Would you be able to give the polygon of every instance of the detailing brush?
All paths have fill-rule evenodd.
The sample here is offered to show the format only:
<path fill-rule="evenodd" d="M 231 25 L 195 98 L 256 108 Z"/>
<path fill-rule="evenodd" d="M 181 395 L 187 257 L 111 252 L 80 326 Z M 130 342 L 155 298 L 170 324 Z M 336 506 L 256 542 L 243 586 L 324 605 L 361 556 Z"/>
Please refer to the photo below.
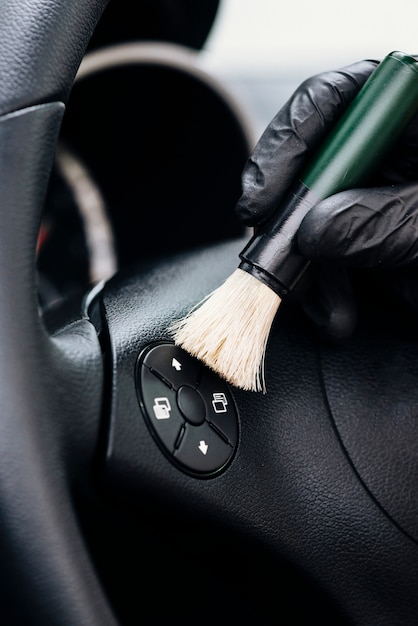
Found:
<path fill-rule="evenodd" d="M 239 266 L 223 284 L 210 294 L 185 317 L 171 325 L 171 330 L 175 343 L 202 361 L 232 384 L 246 390 L 265 392 L 264 357 L 272 323 L 283 298 L 293 289 L 309 265 L 309 261 L 300 255 L 295 238 L 298 228 L 307 212 L 320 201 L 331 195 L 363 183 L 418 110 L 418 62 L 412 57 L 396 51 L 386 56 L 365 83 L 303 173 L 288 199 L 273 216 L 257 230 L 241 253 Z"/>

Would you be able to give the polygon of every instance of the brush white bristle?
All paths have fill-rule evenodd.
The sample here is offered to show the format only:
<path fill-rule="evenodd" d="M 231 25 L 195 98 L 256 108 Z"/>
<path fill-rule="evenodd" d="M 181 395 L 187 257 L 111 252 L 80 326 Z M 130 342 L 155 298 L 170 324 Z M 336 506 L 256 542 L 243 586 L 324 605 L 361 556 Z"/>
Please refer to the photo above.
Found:
<path fill-rule="evenodd" d="M 208 296 L 184 318 L 174 323 L 170 328 L 175 344 L 202 361 L 232 384 L 246 390 L 265 392 L 264 360 L 267 341 L 273 321 L 281 302 L 280 297 L 267 286 L 246 272 L 238 268 L 227 278 L 225 282 Z"/>

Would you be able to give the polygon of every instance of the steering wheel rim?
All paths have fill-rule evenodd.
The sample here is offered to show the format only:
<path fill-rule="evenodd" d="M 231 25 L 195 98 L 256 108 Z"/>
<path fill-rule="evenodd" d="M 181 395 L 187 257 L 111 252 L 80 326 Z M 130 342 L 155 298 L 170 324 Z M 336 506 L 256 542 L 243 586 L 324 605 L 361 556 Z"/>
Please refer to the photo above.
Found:
<path fill-rule="evenodd" d="M 46 331 L 38 311 L 35 260 L 38 228 L 63 113 L 77 71 L 93 31 L 107 3 L 103 0 L 42 0 L 4 0 L 0 27 L 0 186 L 3 219 L 0 234 L 0 326 L 3 330 L 0 348 L 0 461 L 1 577 L 1 609 L 10 624 L 40 624 L 116 626 L 116 618 L 88 552 L 73 501 L 73 489 L 79 477 L 89 476 L 99 437 L 105 378 L 100 340 L 87 311 L 52 336 Z M 123 486 L 133 495 L 140 476 L 146 491 L 156 491 L 161 499 L 169 492 L 173 504 L 197 511 L 215 521 L 221 517 L 227 526 L 254 537 L 306 571 L 329 595 L 350 623 L 363 626 L 413 624 L 418 610 L 415 588 L 418 577 L 416 544 L 397 527 L 361 481 L 339 437 L 317 365 L 318 348 L 304 322 L 285 311 L 273 333 L 268 366 L 272 379 L 270 400 L 236 392 L 241 424 L 239 450 L 230 469 L 217 479 L 202 481 L 178 472 L 168 461 L 161 467 L 159 450 L 149 445 L 151 439 L 144 423 L 140 422 L 133 372 L 139 350 L 150 341 L 168 338 L 164 330 L 170 317 L 183 313 L 234 268 L 240 241 L 210 248 L 202 255 L 191 252 L 178 257 L 174 268 L 171 262 L 142 267 L 140 276 L 117 277 L 107 285 L 99 302 L 110 337 L 113 394 L 110 421 L 111 436 L 106 443 L 105 483 L 117 492 Z M 312 406 L 305 407 L 306 388 L 318 390 Z M 298 381 L 299 371 L 303 371 L 307 379 Z M 398 578 L 404 584 L 393 587 Z"/>
<path fill-rule="evenodd" d="M 85 550 L 71 503 L 68 469 L 68 451 L 78 437 L 76 431 L 84 421 L 79 461 L 84 468 L 96 435 L 102 385 L 102 368 L 97 336 L 85 321 L 80 321 L 74 335 L 49 337 L 42 325 L 37 307 L 35 256 L 37 233 L 61 120 L 73 80 L 92 32 L 106 3 L 102 2 L 8 2 L 2 3 L 0 81 L 1 188 L 3 220 L 0 280 L 3 292 L 0 315 L 2 327 L 7 328 L 1 349 L 2 464 L 1 479 L 2 552 L 9 566 L 2 566 L 2 609 L 7 623 L 116 624 Z M 73 384 L 81 392 L 83 379 L 88 380 L 80 407 L 81 422 L 73 430 L 74 438 L 62 429 L 61 415 Z M 37 563 L 37 581 L 29 571 L 28 562 Z M 17 588 L 29 598 L 29 602 L 18 602 Z M 19 556 L 23 550 L 29 559 L 25 568 Z M 51 429 L 51 416 L 60 427 Z M 61 602 L 67 594 L 73 601 Z"/>

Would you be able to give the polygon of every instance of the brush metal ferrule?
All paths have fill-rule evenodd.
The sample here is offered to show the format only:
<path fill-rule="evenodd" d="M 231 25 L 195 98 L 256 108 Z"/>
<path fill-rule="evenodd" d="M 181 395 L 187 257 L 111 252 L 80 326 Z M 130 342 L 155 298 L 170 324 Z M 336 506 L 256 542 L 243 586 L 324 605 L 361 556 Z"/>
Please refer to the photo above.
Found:
<path fill-rule="evenodd" d="M 302 220 L 310 209 L 320 201 L 338 192 L 364 184 L 390 148 L 396 141 L 418 111 L 418 64 L 415 58 L 395 50 L 385 57 L 368 79 L 302 173 L 301 179 L 284 203 L 266 223 L 260 226 L 240 255 L 241 261 L 240 267 L 266 284 L 282 297 L 292 290 L 310 263 L 298 251 L 296 235 Z"/>

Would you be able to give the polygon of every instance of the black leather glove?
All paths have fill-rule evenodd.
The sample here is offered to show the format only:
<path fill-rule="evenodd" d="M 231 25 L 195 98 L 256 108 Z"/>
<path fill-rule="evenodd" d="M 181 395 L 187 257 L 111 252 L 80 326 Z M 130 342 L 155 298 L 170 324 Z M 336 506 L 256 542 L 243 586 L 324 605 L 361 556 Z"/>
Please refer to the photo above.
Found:
<path fill-rule="evenodd" d="M 311 261 L 314 268 L 314 286 L 302 299 L 304 309 L 320 330 L 329 337 L 340 338 L 349 335 L 355 326 L 357 309 L 347 268 L 392 268 L 417 265 L 418 255 L 418 119 L 409 125 L 407 131 L 370 181 L 368 188 L 345 191 L 320 202 L 310 210 L 299 228 L 297 239 L 301 253 Z M 236 207 L 237 214 L 244 224 L 256 227 L 276 211 L 307 160 L 335 123 L 377 65 L 378 61 L 363 61 L 341 69 L 312 77 L 302 84 L 267 127 L 245 167 L 242 176 L 242 195 Z M 396 288 L 402 297 L 418 308 L 418 286 L 415 282 L 415 273 L 403 272 L 403 279 L 396 275 Z"/>

